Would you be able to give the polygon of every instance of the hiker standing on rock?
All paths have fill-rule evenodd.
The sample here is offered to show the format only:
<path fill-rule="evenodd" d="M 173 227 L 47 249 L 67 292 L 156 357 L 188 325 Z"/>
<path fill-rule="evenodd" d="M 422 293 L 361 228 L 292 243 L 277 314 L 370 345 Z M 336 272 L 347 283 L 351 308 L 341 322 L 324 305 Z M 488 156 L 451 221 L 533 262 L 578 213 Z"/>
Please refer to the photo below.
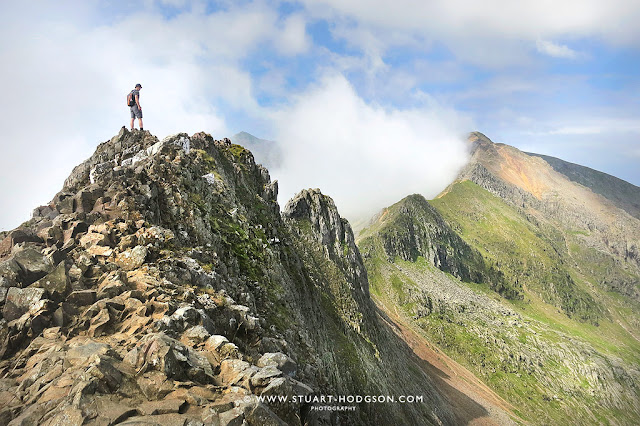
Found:
<path fill-rule="evenodd" d="M 131 114 L 131 123 L 130 127 L 133 132 L 134 128 L 134 124 L 135 118 L 138 118 L 140 130 L 144 130 L 143 128 L 142 111 L 139 100 L 140 95 L 140 91 L 142 88 L 141 84 L 137 83 L 135 87 L 129 94 L 127 97 L 127 103 L 130 108 Z"/>

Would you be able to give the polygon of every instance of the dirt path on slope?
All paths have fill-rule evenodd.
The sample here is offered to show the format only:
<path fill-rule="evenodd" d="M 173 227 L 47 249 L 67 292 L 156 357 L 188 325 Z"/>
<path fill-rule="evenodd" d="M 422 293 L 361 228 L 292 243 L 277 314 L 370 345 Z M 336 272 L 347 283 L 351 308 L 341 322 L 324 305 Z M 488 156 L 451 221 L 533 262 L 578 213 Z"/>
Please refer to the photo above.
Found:
<path fill-rule="evenodd" d="M 449 357 L 412 329 L 410 325 L 395 312 L 391 312 L 380 302 L 376 301 L 381 318 L 393 329 L 396 334 L 406 342 L 420 360 L 420 367 L 434 382 L 445 399 L 449 402 L 461 425 L 481 426 L 490 425 L 515 425 L 514 418 L 520 423 L 525 423 L 512 412 L 513 407 L 500 397 L 465 368 Z"/>

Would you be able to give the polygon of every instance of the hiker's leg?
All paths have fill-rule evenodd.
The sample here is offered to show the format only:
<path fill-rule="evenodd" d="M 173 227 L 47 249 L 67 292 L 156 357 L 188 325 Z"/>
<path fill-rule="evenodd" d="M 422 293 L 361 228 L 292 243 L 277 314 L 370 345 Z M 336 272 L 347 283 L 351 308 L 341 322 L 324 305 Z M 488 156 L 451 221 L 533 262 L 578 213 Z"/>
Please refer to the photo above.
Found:
<path fill-rule="evenodd" d="M 131 118 L 130 129 L 133 130 L 134 128 L 134 123 L 135 119 L 133 117 Z"/>
<path fill-rule="evenodd" d="M 143 129 L 144 128 L 143 123 L 143 122 L 142 118 L 139 118 L 138 121 L 139 121 L 139 125 L 140 129 Z"/>

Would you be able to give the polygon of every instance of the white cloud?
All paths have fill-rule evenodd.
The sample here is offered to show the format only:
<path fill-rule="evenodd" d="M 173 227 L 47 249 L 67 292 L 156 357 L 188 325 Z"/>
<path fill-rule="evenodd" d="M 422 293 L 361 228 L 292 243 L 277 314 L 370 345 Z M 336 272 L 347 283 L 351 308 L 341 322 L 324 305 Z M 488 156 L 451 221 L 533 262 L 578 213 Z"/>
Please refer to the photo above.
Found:
<path fill-rule="evenodd" d="M 304 188 L 319 187 L 334 199 L 342 214 L 352 219 L 370 215 L 412 193 L 420 193 L 432 198 L 449 184 L 467 159 L 465 139 L 466 133 L 471 127 L 470 121 L 453 111 L 434 104 L 414 109 L 387 109 L 364 102 L 342 75 L 324 77 L 322 84 L 296 96 L 292 106 L 276 114 L 277 131 L 276 138 L 282 145 L 285 159 L 283 169 L 273 171 L 272 175 L 279 180 L 281 204 Z"/>
<path fill-rule="evenodd" d="M 633 148 L 628 151 L 628 155 L 631 157 L 640 159 L 640 147 L 635 147 L 637 148 Z"/>
<path fill-rule="evenodd" d="M 539 52 L 550 56 L 558 58 L 571 59 L 577 59 L 580 55 L 579 53 L 565 45 L 559 44 L 550 41 L 540 40 L 536 40 L 536 47 Z"/>
<path fill-rule="evenodd" d="M 345 34 L 344 26 L 356 28 L 351 33 L 369 33 L 369 38 L 362 35 L 349 39 L 353 43 L 358 43 L 365 52 L 373 44 L 383 51 L 392 48 L 396 40 L 391 36 L 400 34 L 405 38 L 411 36 L 416 44 L 421 43 L 428 47 L 433 40 L 441 41 L 458 57 L 469 62 L 497 68 L 505 65 L 527 63 L 531 44 L 537 40 L 574 39 L 593 37 L 615 44 L 639 46 L 640 41 L 640 3 L 626 0 L 613 0 L 605 2 L 598 0 L 523 0 L 519 1 L 491 0 L 476 2 L 465 0 L 399 0 L 392 2 L 384 0 L 303 0 L 310 14 L 339 22 L 335 34 Z M 556 53 L 568 54 L 568 50 L 560 48 Z"/>
<path fill-rule="evenodd" d="M 286 18 L 282 26 L 282 30 L 276 39 L 277 43 L 277 47 L 280 52 L 289 55 L 293 55 L 306 52 L 310 46 L 310 41 L 306 31 L 306 20 L 302 15 L 296 14 Z"/>

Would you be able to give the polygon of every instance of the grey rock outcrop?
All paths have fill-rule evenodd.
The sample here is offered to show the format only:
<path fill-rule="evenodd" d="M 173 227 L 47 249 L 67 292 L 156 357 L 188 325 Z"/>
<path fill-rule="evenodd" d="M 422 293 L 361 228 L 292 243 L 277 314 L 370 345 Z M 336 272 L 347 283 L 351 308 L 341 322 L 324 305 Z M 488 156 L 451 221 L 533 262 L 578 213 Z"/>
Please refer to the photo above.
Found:
<path fill-rule="evenodd" d="M 365 297 L 369 297 L 369 292 L 367 276 L 361 256 L 356 246 L 352 229 L 348 221 L 340 216 L 334 202 L 330 197 L 323 195 L 319 189 L 311 189 L 302 191 L 289 201 L 283 211 L 283 217 L 290 222 L 297 223 L 296 229 L 304 229 L 304 225 L 296 222 L 307 221 L 310 225 L 312 232 L 307 236 L 314 236 L 317 242 L 323 249 L 327 258 L 337 264 L 349 274 L 349 282 L 358 283 L 359 289 Z"/>
<path fill-rule="evenodd" d="M 411 368 L 411 352 L 378 318 L 368 292 L 367 276 L 350 228 L 328 197 L 310 191 L 290 204 L 292 213 L 281 216 L 277 200 L 277 185 L 246 149 L 203 133 L 174 135 L 160 141 L 148 132 L 121 130 L 117 136 L 98 146 L 94 154 L 75 169 L 49 204 L 35 209 L 31 222 L 5 236 L 0 261 L 2 315 L 0 322 L 0 414 L 3 423 L 26 424 L 367 424 L 371 422 L 454 423 L 455 414 L 427 376 Z M 313 409 L 315 402 L 295 401 L 293 395 L 328 394 L 410 393 L 424 395 L 425 405 L 358 406 L 356 411 L 328 413 Z M 258 398 L 271 395 L 290 398 L 285 402 Z"/>

